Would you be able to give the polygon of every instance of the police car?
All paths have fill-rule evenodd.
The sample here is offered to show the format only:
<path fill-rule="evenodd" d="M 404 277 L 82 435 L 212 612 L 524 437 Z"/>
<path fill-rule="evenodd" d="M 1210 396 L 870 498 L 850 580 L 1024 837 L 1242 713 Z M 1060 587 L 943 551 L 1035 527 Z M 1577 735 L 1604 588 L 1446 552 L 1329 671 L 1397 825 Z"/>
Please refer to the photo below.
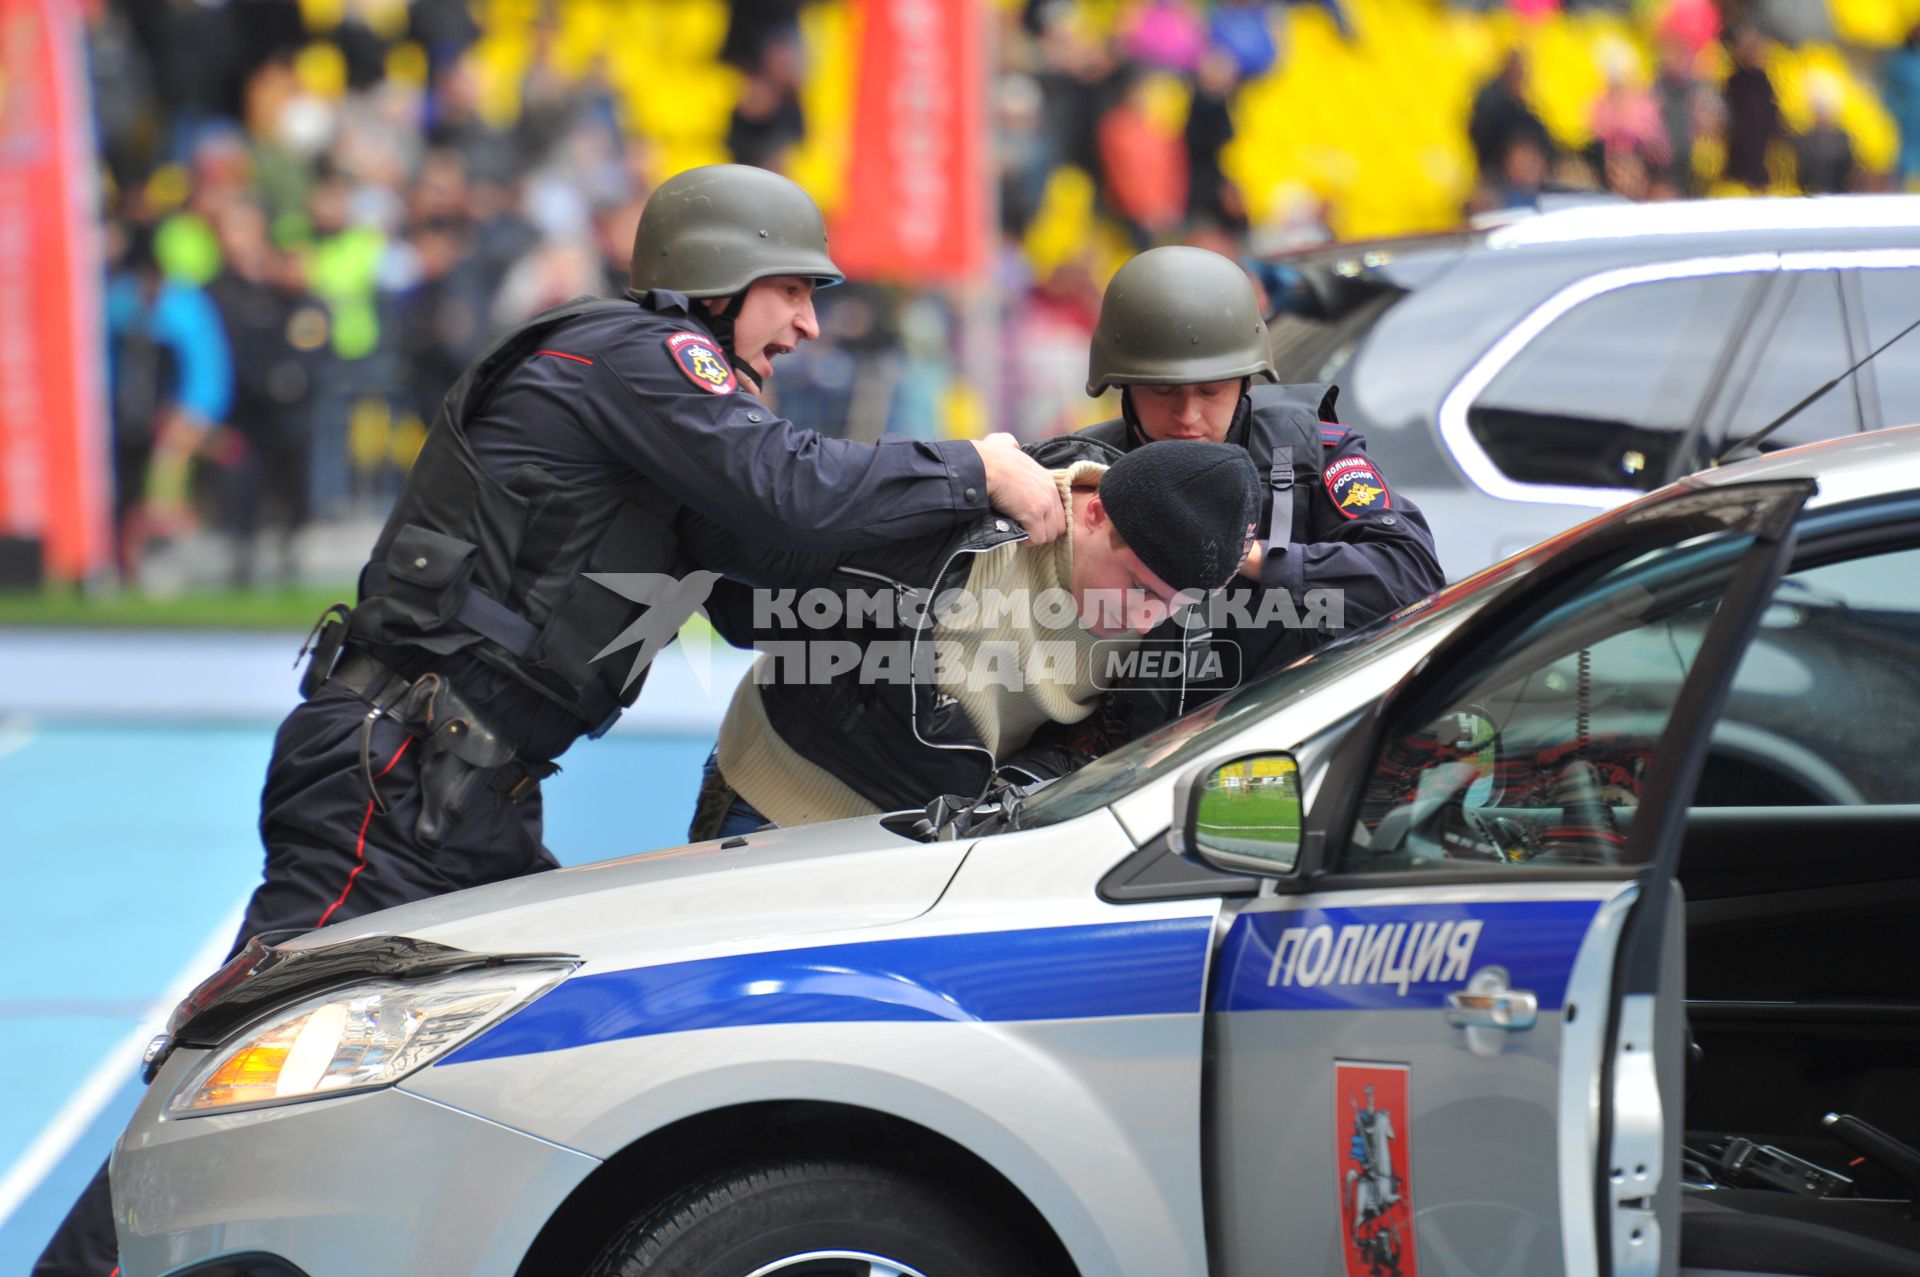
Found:
<path fill-rule="evenodd" d="M 1494 567 L 1027 797 L 945 819 L 918 812 L 753 835 L 524 878 L 394 910 L 244 953 L 185 1002 L 150 1053 L 152 1084 L 112 1161 L 123 1277 L 643 1274 L 659 1277 L 1310 1274 L 1315 1275 L 1919 1274 L 1920 996 L 1912 945 L 1920 861 L 1920 427 L 1799 448 L 1676 483 Z"/>

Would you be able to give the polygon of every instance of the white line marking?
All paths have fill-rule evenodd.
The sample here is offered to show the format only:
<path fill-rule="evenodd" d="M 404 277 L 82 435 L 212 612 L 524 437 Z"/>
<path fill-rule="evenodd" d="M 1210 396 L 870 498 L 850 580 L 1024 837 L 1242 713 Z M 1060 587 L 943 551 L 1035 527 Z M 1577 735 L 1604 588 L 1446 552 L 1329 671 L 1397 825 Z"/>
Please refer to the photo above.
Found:
<path fill-rule="evenodd" d="M 37 1136 L 22 1156 L 0 1178 L 0 1228 L 69 1152 L 129 1079 L 137 1074 L 138 1063 L 148 1041 L 162 1030 L 174 1006 L 222 962 L 240 925 L 245 905 L 233 910 L 175 978 L 166 995 L 151 1008 L 144 1022 L 108 1053 Z"/>
<path fill-rule="evenodd" d="M 31 744 L 37 736 L 38 725 L 34 717 L 28 714 L 21 713 L 0 716 L 0 759 Z"/>

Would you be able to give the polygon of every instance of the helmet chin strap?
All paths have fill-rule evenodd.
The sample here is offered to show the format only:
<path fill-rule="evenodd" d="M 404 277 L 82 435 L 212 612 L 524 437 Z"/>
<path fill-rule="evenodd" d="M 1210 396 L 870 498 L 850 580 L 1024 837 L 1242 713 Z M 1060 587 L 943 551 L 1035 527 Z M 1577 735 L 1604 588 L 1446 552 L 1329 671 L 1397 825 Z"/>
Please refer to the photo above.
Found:
<path fill-rule="evenodd" d="M 734 346 L 734 330 L 735 322 L 744 305 L 747 290 L 743 290 L 727 298 L 727 305 L 717 313 L 708 312 L 705 316 L 706 326 L 713 332 L 729 364 L 740 374 L 748 378 L 758 387 L 762 381 L 762 375 L 737 353 Z"/>

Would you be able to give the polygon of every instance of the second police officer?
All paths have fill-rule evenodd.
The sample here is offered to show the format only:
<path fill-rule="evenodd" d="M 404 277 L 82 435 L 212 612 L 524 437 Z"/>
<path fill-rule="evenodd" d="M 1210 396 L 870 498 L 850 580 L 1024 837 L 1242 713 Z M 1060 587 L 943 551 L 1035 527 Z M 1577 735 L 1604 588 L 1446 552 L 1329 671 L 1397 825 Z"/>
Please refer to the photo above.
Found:
<path fill-rule="evenodd" d="M 1224 633 L 1239 649 L 1222 668 L 1230 681 L 1281 667 L 1345 629 L 1390 613 L 1436 590 L 1445 582 L 1431 531 L 1422 513 L 1392 486 L 1367 452 L 1364 437 L 1336 423 L 1333 386 L 1281 384 L 1271 359 L 1268 334 L 1252 283 L 1237 262 L 1203 248 L 1168 246 L 1143 252 L 1120 267 L 1106 290 L 1090 351 L 1087 393 L 1096 397 L 1112 386 L 1121 389 L 1122 416 L 1080 432 L 1124 452 L 1158 440 L 1203 440 L 1244 445 L 1268 481 L 1257 545 L 1236 585 L 1256 587 L 1230 619 L 1283 618 L 1263 625 L 1233 625 Z M 1284 591 L 1286 607 L 1261 609 L 1259 592 Z M 1152 715 L 1136 716 L 1130 734 L 1154 724 Z"/>

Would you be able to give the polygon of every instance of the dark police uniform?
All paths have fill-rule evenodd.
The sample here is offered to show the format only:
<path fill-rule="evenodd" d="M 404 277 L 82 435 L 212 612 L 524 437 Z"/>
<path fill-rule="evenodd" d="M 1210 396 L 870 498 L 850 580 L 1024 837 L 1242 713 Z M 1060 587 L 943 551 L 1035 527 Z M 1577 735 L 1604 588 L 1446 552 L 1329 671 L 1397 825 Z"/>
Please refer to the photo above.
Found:
<path fill-rule="evenodd" d="M 860 444 L 795 428 L 740 386 L 725 347 L 685 295 L 658 289 L 637 298 L 576 302 L 536 318 L 498 342 L 453 386 L 363 573 L 351 621 L 324 624 L 301 703 L 278 731 L 262 798 L 265 879 L 250 901 L 235 948 L 260 932 L 312 929 L 398 904 L 555 866 L 541 839 L 540 781 L 574 739 L 604 731 L 645 682 L 631 637 L 652 609 L 628 582 L 647 573 L 655 586 L 695 570 L 671 529 L 681 508 L 718 520 L 751 541 L 824 551 L 859 549 L 971 522 L 989 513 L 983 465 L 970 442 Z M 112 1267 L 113 1230 L 103 1168 L 34 1272 L 104 1274 Z M 700 599 L 683 595 L 661 643 Z"/>
<path fill-rule="evenodd" d="M 823 438 L 788 424 L 742 387 L 698 309 L 680 294 L 655 290 L 639 300 L 576 303 L 535 320 L 494 347 L 452 391 L 367 566 L 338 667 L 284 725 L 269 772 L 261 825 L 269 850 L 268 880 L 249 911 L 244 932 L 310 926 L 464 886 L 552 866 L 539 835 L 538 782 L 576 738 L 603 733 L 645 683 L 633 634 L 652 608 L 624 584 L 640 573 L 676 581 L 696 570 L 672 529 L 682 507 L 723 523 L 748 541 L 826 551 L 860 548 L 939 530 L 987 514 L 985 473 L 968 442 L 864 444 Z M 672 616 L 663 642 L 701 599 L 697 591 Z M 274 856 L 291 859 L 276 882 Z"/>

